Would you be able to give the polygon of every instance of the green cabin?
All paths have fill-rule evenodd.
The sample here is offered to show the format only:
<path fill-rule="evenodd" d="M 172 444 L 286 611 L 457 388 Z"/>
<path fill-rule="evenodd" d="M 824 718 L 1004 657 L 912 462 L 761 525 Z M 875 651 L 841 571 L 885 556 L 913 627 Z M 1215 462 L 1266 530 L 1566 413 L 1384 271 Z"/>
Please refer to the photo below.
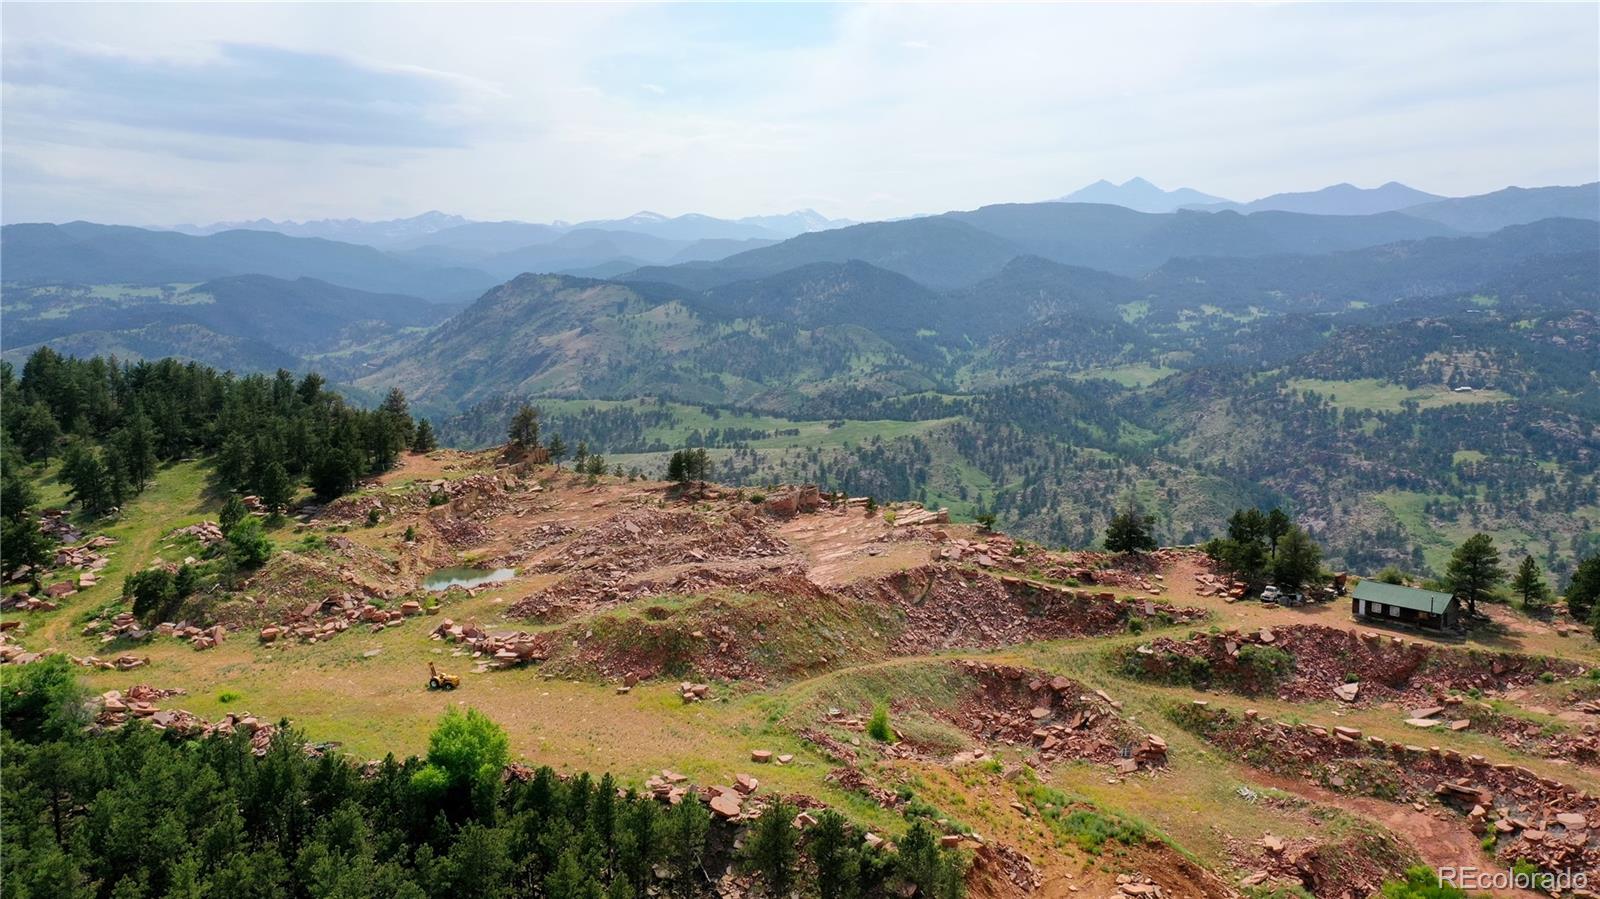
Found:
<path fill-rule="evenodd" d="M 1460 624 L 1460 601 L 1452 594 L 1384 583 L 1373 580 L 1362 580 L 1352 593 L 1352 614 L 1361 619 L 1377 622 L 1408 624 L 1440 631 L 1457 628 Z"/>

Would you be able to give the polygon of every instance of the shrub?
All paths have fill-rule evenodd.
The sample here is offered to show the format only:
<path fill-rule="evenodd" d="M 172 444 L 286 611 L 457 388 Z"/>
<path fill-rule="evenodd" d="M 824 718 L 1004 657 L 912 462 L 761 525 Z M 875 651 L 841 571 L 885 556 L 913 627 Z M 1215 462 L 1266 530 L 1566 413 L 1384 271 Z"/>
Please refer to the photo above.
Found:
<path fill-rule="evenodd" d="M 1407 870 L 1404 879 L 1389 881 L 1384 884 L 1380 895 L 1385 899 L 1466 899 L 1468 893 L 1457 888 L 1441 883 L 1437 874 L 1431 869 L 1425 866 L 1416 866 Z"/>
<path fill-rule="evenodd" d="M 147 625 L 167 620 L 177 609 L 180 600 L 174 575 L 162 568 L 152 568 L 129 575 L 124 581 L 123 596 L 132 600 L 132 611 L 138 620 Z"/>
<path fill-rule="evenodd" d="M 1289 675 L 1293 667 L 1293 658 L 1285 651 L 1276 647 L 1251 644 L 1240 648 L 1238 658 L 1241 667 L 1246 674 L 1264 685 L 1272 685 Z"/>
<path fill-rule="evenodd" d="M 881 742 L 891 742 L 893 735 L 889 721 L 889 714 L 887 704 L 879 703 L 874 709 L 867 725 L 867 732 L 870 737 Z"/>
<path fill-rule="evenodd" d="M 263 531 L 261 524 L 255 517 L 247 517 L 227 533 L 230 556 L 238 567 L 245 569 L 253 569 L 261 566 L 270 558 L 272 551 L 272 544 Z"/>

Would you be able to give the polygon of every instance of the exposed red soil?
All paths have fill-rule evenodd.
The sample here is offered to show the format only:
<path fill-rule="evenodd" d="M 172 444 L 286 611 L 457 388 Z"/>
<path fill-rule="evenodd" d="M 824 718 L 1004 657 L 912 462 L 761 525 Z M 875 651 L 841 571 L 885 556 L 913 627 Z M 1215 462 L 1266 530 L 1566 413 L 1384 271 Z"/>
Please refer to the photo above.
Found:
<path fill-rule="evenodd" d="M 1157 678 L 1179 677 L 1181 664 L 1198 658 L 1206 661 L 1217 683 L 1250 694 L 1272 690 L 1282 699 L 1293 701 L 1333 699 L 1335 688 L 1352 681 L 1360 682 L 1356 704 L 1392 702 L 1432 703 L 1452 692 L 1503 690 L 1533 683 L 1544 673 L 1570 678 L 1583 669 L 1570 661 L 1512 653 L 1450 648 L 1368 632 L 1364 633 L 1308 623 L 1244 633 L 1236 631 L 1194 635 L 1183 641 L 1161 636 L 1140 650 L 1136 670 Z M 1240 653 L 1247 647 L 1269 645 L 1288 653 L 1293 659 L 1292 671 L 1281 682 L 1262 677 Z"/>
<path fill-rule="evenodd" d="M 1416 857 L 1389 832 L 1370 826 L 1356 828 L 1337 839 L 1265 837 L 1234 853 L 1236 863 L 1253 871 L 1242 880 L 1245 885 L 1270 887 L 1287 884 L 1300 887 L 1320 899 L 1361 899 L 1377 894 L 1385 881 L 1403 876 L 1406 869 L 1416 862 Z"/>
<path fill-rule="evenodd" d="M 865 602 L 897 608 L 906 616 L 907 626 L 891 645 L 896 654 L 923 654 L 951 648 L 989 648 L 1042 640 L 1114 633 L 1127 629 L 1130 619 L 1166 614 L 1175 620 L 1192 620 L 1204 616 L 1200 610 L 1172 608 L 1161 604 L 1100 598 L 1084 591 L 1042 584 L 1011 576 L 996 576 L 936 563 L 851 585 L 846 591 Z"/>
<path fill-rule="evenodd" d="M 1177 711 L 1178 722 L 1213 743 L 1231 751 L 1255 767 L 1281 775 L 1301 777 L 1336 791 L 1404 802 L 1438 802 L 1463 814 L 1472 828 L 1499 834 L 1495 854 L 1507 864 L 1526 857 L 1545 870 L 1600 870 L 1600 798 L 1518 766 L 1491 763 L 1479 756 L 1465 756 L 1457 751 L 1408 745 L 1312 725 L 1295 726 L 1273 721 L 1236 717 L 1227 711 L 1191 706 Z"/>
<path fill-rule="evenodd" d="M 614 514 L 603 521 L 586 528 L 534 566 L 538 572 L 569 572 L 582 569 L 613 577 L 654 567 L 689 562 L 718 562 L 789 555 L 791 548 L 773 533 L 768 522 L 752 505 L 729 505 L 719 515 L 686 509 L 635 508 Z"/>

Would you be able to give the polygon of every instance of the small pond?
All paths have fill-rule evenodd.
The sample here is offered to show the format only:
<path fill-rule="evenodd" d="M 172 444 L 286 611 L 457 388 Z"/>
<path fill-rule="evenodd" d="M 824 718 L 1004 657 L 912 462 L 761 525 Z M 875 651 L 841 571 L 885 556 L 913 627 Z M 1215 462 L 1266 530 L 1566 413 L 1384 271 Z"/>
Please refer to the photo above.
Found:
<path fill-rule="evenodd" d="M 507 568 L 447 567 L 436 570 L 425 579 L 423 585 L 425 589 L 436 591 L 446 590 L 455 586 L 470 588 L 486 584 L 502 582 L 513 578 L 516 574 L 515 569 Z"/>

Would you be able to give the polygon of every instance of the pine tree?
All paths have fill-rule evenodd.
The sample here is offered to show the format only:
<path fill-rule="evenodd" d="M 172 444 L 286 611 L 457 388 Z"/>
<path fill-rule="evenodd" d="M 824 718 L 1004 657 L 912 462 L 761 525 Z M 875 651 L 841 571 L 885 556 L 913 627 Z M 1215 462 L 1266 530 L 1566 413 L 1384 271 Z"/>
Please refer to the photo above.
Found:
<path fill-rule="evenodd" d="M 798 848 L 792 821 L 796 814 L 796 808 L 779 797 L 764 811 L 754 826 L 754 834 L 748 851 L 751 863 L 764 879 L 770 896 L 785 897 L 789 893 L 798 864 Z"/>
<path fill-rule="evenodd" d="M 514 446 L 521 449 L 532 449 L 539 446 L 540 432 L 539 412 L 536 408 L 524 402 L 513 417 L 508 430 L 508 440 Z"/>
<path fill-rule="evenodd" d="M 574 468 L 580 472 L 585 471 L 585 463 L 589 456 L 589 452 L 586 441 L 580 439 L 573 453 Z"/>
<path fill-rule="evenodd" d="M 701 866 L 710 825 L 710 813 L 699 801 L 685 801 L 672 808 L 667 817 L 666 828 L 666 848 L 676 890 L 679 896 L 688 896 L 692 894 L 697 875 L 701 873 Z"/>
<path fill-rule="evenodd" d="M 1123 509 L 1115 514 L 1109 521 L 1103 543 L 1108 552 L 1125 553 L 1153 550 L 1157 545 L 1152 533 L 1155 517 L 1142 514 L 1135 501 L 1130 497 Z"/>
<path fill-rule="evenodd" d="M 390 420 L 400 446 L 408 446 L 414 438 L 414 423 L 411 417 L 407 400 L 399 387 L 393 387 L 379 408 L 380 412 Z"/>
<path fill-rule="evenodd" d="M 437 448 L 437 442 L 430 419 L 421 419 L 417 424 L 411 447 L 413 453 L 423 454 L 431 452 Z"/>
<path fill-rule="evenodd" d="M 603 893 L 601 887 L 580 863 L 576 847 L 569 845 L 562 851 L 555 867 L 544 879 L 544 899 L 602 899 Z"/>
<path fill-rule="evenodd" d="M 154 428 L 142 411 L 136 411 L 128 423 L 113 439 L 113 445 L 126 473 L 129 482 L 136 492 L 141 492 L 156 472 L 157 458 L 155 449 L 156 439 Z"/>
<path fill-rule="evenodd" d="M 550 460 L 559 471 L 561 462 L 567 456 L 567 448 L 565 443 L 559 435 L 555 435 L 550 438 L 546 448 Z"/>
<path fill-rule="evenodd" d="M 0 550 L 0 571 L 7 581 L 17 572 L 27 567 L 40 568 L 50 561 L 50 550 L 52 542 L 42 530 L 36 512 L 37 495 L 29 483 L 18 471 L 19 465 L 13 451 L 8 451 L 0 465 Z"/>
<path fill-rule="evenodd" d="M 919 895 L 925 897 L 935 897 L 941 880 L 942 862 L 939 849 L 933 835 L 920 818 L 912 826 L 898 843 L 898 873 L 905 881 L 916 886 Z"/>
<path fill-rule="evenodd" d="M 26 459 L 33 462 L 48 461 L 61 437 L 61 430 L 48 405 L 40 401 L 35 401 L 22 407 L 15 420 L 10 426 L 18 446 Z"/>
<path fill-rule="evenodd" d="M 325 502 L 349 492 L 355 485 L 360 476 L 360 469 L 350 453 L 337 447 L 330 446 L 325 449 L 314 464 L 311 473 L 311 486 L 318 499 Z"/>
<path fill-rule="evenodd" d="M 131 574 L 124 580 L 123 597 L 131 600 L 133 615 L 146 626 L 151 626 L 159 622 L 169 620 L 177 608 L 179 597 L 173 574 L 161 568 L 155 567 Z"/>
<path fill-rule="evenodd" d="M 227 435 L 215 460 L 215 474 L 218 485 L 223 489 L 229 491 L 238 491 L 247 489 L 250 466 L 250 452 L 247 444 L 241 435 L 235 433 Z"/>
<path fill-rule="evenodd" d="M 260 499 L 269 511 L 276 512 L 280 511 L 292 501 L 295 487 L 282 463 L 275 460 L 267 465 L 258 487 Z"/>
<path fill-rule="evenodd" d="M 1455 550 L 1447 566 L 1446 579 L 1455 595 L 1467 602 L 1469 616 L 1476 616 L 1478 602 L 1489 598 L 1496 586 L 1505 580 L 1506 573 L 1500 564 L 1500 554 L 1491 537 L 1486 534 L 1478 533 L 1469 538 Z"/>
<path fill-rule="evenodd" d="M 1268 513 L 1265 524 L 1264 533 L 1269 545 L 1271 555 L 1276 560 L 1279 542 L 1290 530 L 1292 523 L 1288 515 L 1280 509 L 1275 507 Z"/>
<path fill-rule="evenodd" d="M 1571 615 L 1579 622 L 1588 621 L 1591 611 L 1600 607 L 1600 553 L 1580 559 L 1564 595 Z"/>
<path fill-rule="evenodd" d="M 237 493 L 229 493 L 219 513 L 219 524 L 224 535 L 247 516 L 248 511 Z"/>
<path fill-rule="evenodd" d="M 1272 566 L 1274 582 L 1288 592 L 1297 592 L 1307 583 L 1315 580 L 1321 572 L 1321 549 L 1301 527 L 1292 524 L 1280 538 Z"/>
<path fill-rule="evenodd" d="M 811 833 L 808 849 L 816 870 L 816 885 L 819 899 L 849 899 L 852 885 L 857 875 L 857 865 L 849 839 L 847 824 L 843 816 L 832 808 L 821 812 Z"/>
<path fill-rule="evenodd" d="M 1524 611 L 1537 611 L 1546 604 L 1549 594 L 1549 589 L 1538 564 L 1531 555 L 1525 554 L 1511 583 L 1511 590 L 1522 599 Z"/>
<path fill-rule="evenodd" d="M 95 453 L 80 442 L 74 442 L 69 447 L 63 460 L 60 476 L 68 484 L 68 497 L 87 513 L 98 514 L 109 508 L 109 487 L 107 470 Z"/>

